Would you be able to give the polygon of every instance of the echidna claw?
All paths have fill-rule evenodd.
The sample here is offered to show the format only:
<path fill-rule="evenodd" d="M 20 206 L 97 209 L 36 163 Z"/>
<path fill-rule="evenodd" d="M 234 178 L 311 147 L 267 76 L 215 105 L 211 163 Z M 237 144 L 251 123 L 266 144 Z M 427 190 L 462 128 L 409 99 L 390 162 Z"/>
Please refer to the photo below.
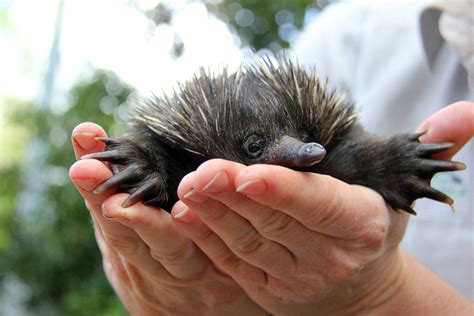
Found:
<path fill-rule="evenodd" d="M 449 205 L 453 214 L 457 212 L 456 211 L 455 203 Z"/>
<path fill-rule="evenodd" d="M 455 145 L 454 143 L 450 142 L 447 142 L 443 143 L 433 143 L 435 144 L 427 143 L 422 143 L 416 147 L 416 153 L 422 156 L 429 155 L 445 151 Z"/>
<path fill-rule="evenodd" d="M 156 206 L 160 207 L 162 205 L 166 204 L 168 201 L 168 197 L 166 193 L 164 195 L 148 200 L 143 201 L 143 204 L 149 206 Z"/>
<path fill-rule="evenodd" d="M 465 170 L 466 166 L 464 163 L 454 161 L 434 160 L 422 160 L 419 164 L 419 170 L 422 174 L 431 175 L 432 175 L 438 172 L 453 171 Z"/>
<path fill-rule="evenodd" d="M 111 138 L 107 137 L 95 137 L 95 140 L 99 141 L 103 143 L 108 146 L 114 145 L 118 145 L 119 143 L 115 140 Z"/>
<path fill-rule="evenodd" d="M 454 200 L 450 197 L 442 192 L 435 189 L 428 185 L 423 185 L 422 187 L 418 188 L 417 193 L 421 196 L 419 197 L 424 197 L 438 201 L 446 204 L 451 205 L 454 203 Z"/>
<path fill-rule="evenodd" d="M 113 173 L 114 174 L 115 174 L 119 173 L 121 169 L 120 168 L 118 165 L 113 164 L 112 163 L 110 167 Z"/>
<path fill-rule="evenodd" d="M 123 170 L 118 173 L 113 175 L 109 178 L 97 186 L 93 191 L 94 194 L 102 194 L 107 192 L 121 185 L 122 184 L 130 182 L 136 180 L 136 172 L 135 168 L 131 167 L 128 168 Z"/>
<path fill-rule="evenodd" d="M 121 156 L 120 152 L 117 150 L 112 150 L 110 151 L 97 152 L 93 153 L 87 154 L 81 157 L 81 160 L 86 159 L 95 159 L 103 161 L 113 161 L 119 159 L 123 159 Z"/>
<path fill-rule="evenodd" d="M 150 195 L 151 194 L 158 192 L 160 187 L 160 183 L 154 179 L 151 179 L 147 181 L 128 196 L 122 203 L 122 207 L 127 208 L 141 200 L 144 200 L 145 197 Z"/>
<path fill-rule="evenodd" d="M 418 141 L 420 137 L 427 133 L 427 131 L 423 131 L 414 133 L 408 135 L 408 140 L 413 141 Z"/>

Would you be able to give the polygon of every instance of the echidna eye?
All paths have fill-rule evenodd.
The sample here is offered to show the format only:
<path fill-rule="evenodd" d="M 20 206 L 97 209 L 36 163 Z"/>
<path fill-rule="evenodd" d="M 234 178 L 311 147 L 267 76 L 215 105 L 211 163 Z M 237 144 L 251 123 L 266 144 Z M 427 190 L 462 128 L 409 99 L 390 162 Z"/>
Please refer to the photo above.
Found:
<path fill-rule="evenodd" d="M 257 135 L 253 134 L 252 134 L 244 141 L 243 146 L 242 146 L 245 153 L 249 158 L 258 158 L 263 152 L 265 145 L 265 140 L 261 137 Z"/>

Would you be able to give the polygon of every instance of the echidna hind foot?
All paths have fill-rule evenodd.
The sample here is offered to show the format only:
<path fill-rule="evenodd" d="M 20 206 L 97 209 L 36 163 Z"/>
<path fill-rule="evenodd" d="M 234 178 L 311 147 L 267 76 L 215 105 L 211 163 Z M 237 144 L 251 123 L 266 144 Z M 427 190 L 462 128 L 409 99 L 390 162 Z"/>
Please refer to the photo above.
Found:
<path fill-rule="evenodd" d="M 465 165 L 459 162 L 439 160 L 432 159 L 432 155 L 445 151 L 452 147 L 454 143 L 434 143 L 432 144 L 422 143 L 417 139 L 422 135 L 419 133 L 394 136 L 386 141 L 386 145 L 381 147 L 387 151 L 385 155 L 376 155 L 374 159 L 381 159 L 381 162 L 374 162 L 375 165 L 384 164 L 379 170 L 382 172 L 380 177 L 371 177 L 369 181 L 363 184 L 374 189 L 379 192 L 388 204 L 395 210 L 403 210 L 414 215 L 416 214 L 412 207 L 413 202 L 417 199 L 422 198 L 427 198 L 441 202 L 452 206 L 454 202 L 452 198 L 431 186 L 432 177 L 438 172 L 455 171 L 465 169 Z"/>

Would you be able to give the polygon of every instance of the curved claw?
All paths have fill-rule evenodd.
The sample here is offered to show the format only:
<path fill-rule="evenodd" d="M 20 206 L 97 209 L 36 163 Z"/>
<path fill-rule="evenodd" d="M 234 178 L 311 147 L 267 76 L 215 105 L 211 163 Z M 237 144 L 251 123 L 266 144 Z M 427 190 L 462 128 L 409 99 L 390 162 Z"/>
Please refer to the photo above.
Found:
<path fill-rule="evenodd" d="M 454 204 L 454 200 L 450 197 L 442 192 L 435 189 L 428 185 L 422 185 L 421 187 L 417 188 L 416 192 L 421 196 L 419 197 L 424 197 L 444 203 L 449 205 L 453 205 Z"/>
<path fill-rule="evenodd" d="M 454 161 L 434 160 L 422 160 L 419 165 L 420 171 L 421 172 L 425 174 L 434 174 L 438 172 L 449 171 L 453 171 L 464 170 L 467 166 L 463 163 Z"/>
<path fill-rule="evenodd" d="M 141 200 L 146 196 L 158 191 L 160 187 L 160 183 L 161 182 L 156 179 L 151 179 L 147 181 L 143 184 L 143 185 L 138 188 L 127 197 L 122 203 L 122 207 L 127 208 L 131 206 Z"/>
<path fill-rule="evenodd" d="M 423 143 L 417 146 L 416 151 L 417 154 L 422 155 L 429 155 L 445 151 L 455 145 L 455 143 L 450 142 L 447 142 L 443 143 L 430 143 L 432 144 L 427 143 Z"/>
<path fill-rule="evenodd" d="M 401 207 L 400 209 L 407 212 L 408 213 L 412 215 L 415 215 L 416 217 L 417 213 L 415 211 L 410 205 L 407 204 L 402 206 Z"/>
<path fill-rule="evenodd" d="M 130 167 L 126 169 L 116 174 L 115 174 L 97 186 L 93 191 L 94 194 L 98 194 L 99 195 L 109 191 L 117 187 L 122 184 L 132 181 L 136 180 L 137 177 L 135 168 L 131 167 Z"/>
<path fill-rule="evenodd" d="M 148 200 L 144 200 L 143 203 L 145 205 L 161 207 L 162 206 L 168 201 L 168 197 L 166 193 L 165 192 L 163 196 L 158 196 L 152 199 Z"/>
<path fill-rule="evenodd" d="M 95 140 L 99 141 L 103 143 L 108 146 L 114 145 L 118 145 L 119 143 L 115 140 L 111 138 L 107 137 L 95 137 Z"/>
<path fill-rule="evenodd" d="M 125 157 L 122 156 L 119 150 L 112 150 L 108 151 L 105 151 L 87 154 L 81 157 L 81 160 L 86 159 L 96 159 L 102 161 L 107 161 L 116 162 L 125 160 Z"/>
<path fill-rule="evenodd" d="M 114 164 L 113 165 L 112 163 L 110 167 L 113 173 L 114 174 L 118 174 L 121 170 L 119 166 Z"/>
<path fill-rule="evenodd" d="M 421 131 L 423 132 L 419 132 L 413 133 L 408 135 L 408 140 L 413 141 L 419 141 L 419 138 L 428 132 L 424 131 Z"/>

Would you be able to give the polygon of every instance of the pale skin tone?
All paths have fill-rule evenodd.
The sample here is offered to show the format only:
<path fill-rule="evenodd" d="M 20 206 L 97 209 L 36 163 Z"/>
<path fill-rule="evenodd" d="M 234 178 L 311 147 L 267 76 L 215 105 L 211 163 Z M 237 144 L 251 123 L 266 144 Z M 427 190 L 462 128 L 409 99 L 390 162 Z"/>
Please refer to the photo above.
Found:
<path fill-rule="evenodd" d="M 70 169 L 70 177 L 85 200 L 93 220 L 95 234 L 103 259 L 104 270 L 109 281 L 128 311 L 134 315 L 222 315 L 228 311 L 249 315 L 265 315 L 264 311 L 250 299 L 232 279 L 218 271 L 207 257 L 173 223 L 169 214 L 163 211 L 143 206 L 141 203 L 127 209 L 116 208 L 126 196 L 122 194 L 95 195 L 92 191 L 95 186 L 111 176 L 111 171 L 101 162 L 94 160 L 82 160 L 75 163 Z M 77 159 L 87 153 L 103 150 L 103 145 L 94 138 L 98 136 L 105 136 L 103 129 L 93 123 L 84 123 L 74 128 L 72 140 Z"/>
<path fill-rule="evenodd" d="M 171 214 L 138 204 L 125 209 L 119 206 L 127 194 L 93 195 L 92 189 L 112 174 L 99 160 L 77 161 L 71 168 L 70 176 L 85 199 L 93 219 L 97 240 L 104 259 L 104 266 L 107 277 L 127 309 L 134 315 L 170 314 L 229 315 L 265 315 L 270 313 L 280 315 L 348 315 L 352 314 L 399 315 L 442 314 L 460 315 L 473 313 L 473 305 L 454 289 L 411 258 L 398 248 L 407 224 L 408 214 L 391 211 L 377 193 L 364 187 L 349 185 L 330 177 L 293 171 L 282 167 L 263 165 L 247 166 L 223 160 L 208 161 L 182 180 L 178 190 L 181 200 L 174 207 Z M 460 102 L 447 107 L 426 120 L 419 129 L 428 131 L 422 140 L 426 142 L 454 141 L 457 146 L 438 158 L 449 159 L 474 135 L 474 103 Z M 93 137 L 106 135 L 102 128 L 90 123 L 83 123 L 73 131 L 73 143 L 77 157 L 104 149 Z"/>

